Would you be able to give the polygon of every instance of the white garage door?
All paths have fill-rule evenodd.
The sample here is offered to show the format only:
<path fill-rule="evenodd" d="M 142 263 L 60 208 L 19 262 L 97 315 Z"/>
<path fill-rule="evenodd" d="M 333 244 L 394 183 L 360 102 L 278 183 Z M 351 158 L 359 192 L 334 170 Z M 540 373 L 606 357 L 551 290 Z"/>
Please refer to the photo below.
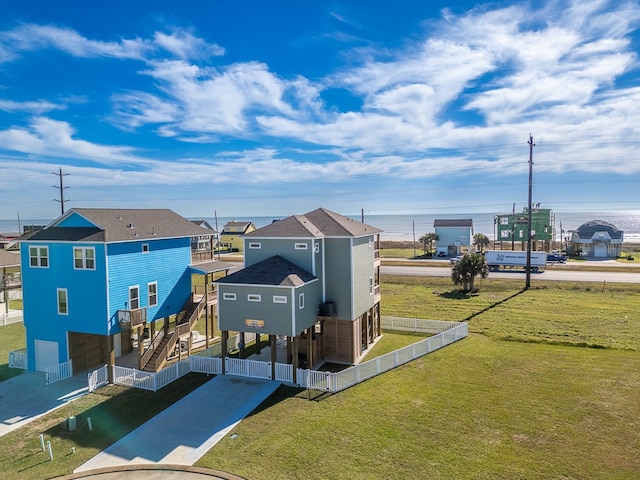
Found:
<path fill-rule="evenodd" d="M 47 367 L 59 364 L 58 349 L 58 343 L 49 341 L 35 340 L 35 349 L 36 371 L 45 371 L 46 367 Z"/>
<path fill-rule="evenodd" d="M 594 256 L 597 257 L 607 257 L 607 245 L 594 245 Z"/>

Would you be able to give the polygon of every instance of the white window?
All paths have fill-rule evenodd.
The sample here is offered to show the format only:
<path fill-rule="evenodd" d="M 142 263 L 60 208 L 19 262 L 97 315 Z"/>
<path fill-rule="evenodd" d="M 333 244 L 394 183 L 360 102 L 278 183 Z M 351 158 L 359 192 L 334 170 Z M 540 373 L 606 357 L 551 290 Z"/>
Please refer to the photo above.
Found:
<path fill-rule="evenodd" d="M 299 299 L 298 303 L 299 305 L 299 309 L 303 309 L 304 307 L 304 293 L 300 293 L 299 295 Z"/>
<path fill-rule="evenodd" d="M 135 310 L 139 308 L 140 307 L 139 290 L 139 286 L 132 286 L 130 287 L 129 288 L 129 309 L 131 310 Z"/>
<path fill-rule="evenodd" d="M 306 250 L 308 249 L 308 245 L 305 243 L 295 243 L 294 247 L 296 251 L 297 250 Z"/>
<path fill-rule="evenodd" d="M 68 315 L 68 293 L 66 288 L 57 288 L 57 309 L 59 315 Z"/>
<path fill-rule="evenodd" d="M 500 224 L 503 225 L 508 225 L 509 223 L 509 218 L 507 217 L 500 217 Z"/>
<path fill-rule="evenodd" d="M 236 294 L 234 293 L 223 293 L 223 300 L 236 300 Z"/>
<path fill-rule="evenodd" d="M 30 267 L 48 268 L 49 264 L 48 259 L 48 247 L 46 246 L 40 247 L 33 246 L 29 247 Z"/>
<path fill-rule="evenodd" d="M 501 238 L 509 238 L 511 235 L 511 231 L 509 230 L 502 230 L 501 233 Z"/>
<path fill-rule="evenodd" d="M 148 305 L 149 307 L 156 306 L 158 303 L 158 299 L 157 282 L 151 282 L 147 284 L 148 288 Z"/>
<path fill-rule="evenodd" d="M 287 302 L 287 298 L 286 296 L 282 296 L 274 295 L 273 298 L 273 303 L 279 303 L 286 304 Z"/>
<path fill-rule="evenodd" d="M 319 253 L 320 249 L 320 245 L 319 243 L 315 243 L 314 248 L 314 253 Z"/>
<path fill-rule="evenodd" d="M 142 253 L 144 254 L 149 253 L 149 244 L 147 243 L 143 243 L 142 246 Z"/>
<path fill-rule="evenodd" d="M 95 247 L 74 247 L 74 269 L 82 269 L 95 270 Z"/>
<path fill-rule="evenodd" d="M 374 280 L 372 276 L 371 275 L 369 282 L 369 289 L 370 295 L 373 295 L 374 291 Z"/>
<path fill-rule="evenodd" d="M 368 241 L 368 247 L 371 248 L 373 247 L 373 239 L 371 236 Z"/>
<path fill-rule="evenodd" d="M 257 242 L 250 242 L 249 244 L 249 248 L 252 249 L 261 249 L 261 243 Z"/>
<path fill-rule="evenodd" d="M 247 296 L 247 300 L 251 302 L 261 302 L 261 295 L 257 294 L 248 294 Z"/>

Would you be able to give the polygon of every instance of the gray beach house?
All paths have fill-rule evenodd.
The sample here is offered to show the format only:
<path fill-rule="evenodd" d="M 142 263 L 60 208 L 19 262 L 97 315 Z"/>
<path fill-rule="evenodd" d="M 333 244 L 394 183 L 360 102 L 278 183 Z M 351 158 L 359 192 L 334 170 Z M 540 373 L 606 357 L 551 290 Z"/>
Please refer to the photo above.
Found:
<path fill-rule="evenodd" d="M 294 215 L 277 221 L 244 235 L 244 269 L 218 280 L 218 318 L 224 344 L 231 331 L 256 334 L 268 334 L 273 357 L 277 344 L 287 344 L 288 362 L 296 366 L 313 368 L 325 362 L 355 364 L 380 334 L 379 245 L 380 229 L 325 209 L 320 208 L 303 215 Z"/>

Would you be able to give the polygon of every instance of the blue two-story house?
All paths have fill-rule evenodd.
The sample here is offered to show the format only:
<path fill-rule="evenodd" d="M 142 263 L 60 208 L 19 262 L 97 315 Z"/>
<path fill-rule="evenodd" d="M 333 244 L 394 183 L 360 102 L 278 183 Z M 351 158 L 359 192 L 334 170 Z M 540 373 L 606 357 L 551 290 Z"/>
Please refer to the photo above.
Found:
<path fill-rule="evenodd" d="M 313 368 L 326 361 L 347 364 L 355 364 L 380 334 L 379 245 L 380 230 L 374 227 L 325 209 L 320 208 L 303 215 L 293 215 L 246 234 L 244 238 L 244 269 L 218 280 L 218 321 L 224 339 L 229 331 L 269 335 L 272 355 L 275 350 L 276 337 L 286 337 L 290 354 L 289 360 L 296 368 L 299 360 Z"/>
<path fill-rule="evenodd" d="M 68 211 L 43 229 L 21 239 L 21 261 L 28 369 L 37 371 L 72 360 L 74 372 L 105 364 L 113 365 L 116 357 L 132 351 L 134 331 L 138 332 L 137 339 L 141 338 L 142 329 L 182 312 L 191 299 L 191 237 L 202 235 L 203 229 L 168 209 L 105 209 L 75 208 Z"/>

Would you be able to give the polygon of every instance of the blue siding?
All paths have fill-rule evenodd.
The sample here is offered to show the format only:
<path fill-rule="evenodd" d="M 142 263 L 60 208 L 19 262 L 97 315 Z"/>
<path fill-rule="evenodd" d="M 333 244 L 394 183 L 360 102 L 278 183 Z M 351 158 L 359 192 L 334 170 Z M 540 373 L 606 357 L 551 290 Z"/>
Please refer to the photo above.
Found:
<path fill-rule="evenodd" d="M 95 227 L 95 225 L 84 218 L 78 214 L 74 212 L 67 218 L 55 225 L 58 227 Z"/>
<path fill-rule="evenodd" d="M 159 319 L 179 312 L 191 293 L 191 275 L 188 267 L 191 259 L 190 238 L 177 238 L 121 243 L 108 245 L 107 255 L 109 287 L 109 317 L 113 325 L 112 333 L 118 332 L 116 312 L 121 309 L 128 309 L 129 286 L 139 285 L 140 291 L 140 307 L 148 307 L 147 284 L 151 282 L 158 282 L 158 306 L 148 308 L 147 315 L 148 321 Z M 142 253 L 142 243 L 148 243 L 149 253 Z"/>
<path fill-rule="evenodd" d="M 44 244 L 26 243 L 21 246 L 21 254 L 23 286 L 24 321 L 27 332 L 27 346 L 30 368 L 35 367 L 34 339 L 54 341 L 59 343 L 60 362 L 67 360 L 67 332 L 72 331 L 105 335 L 108 331 L 108 323 L 106 317 L 106 286 L 104 244 L 61 243 L 49 245 L 49 268 L 34 268 L 29 266 L 29 246 Z M 73 247 L 95 247 L 95 270 L 74 270 Z M 59 288 L 67 288 L 68 300 L 68 315 L 58 315 L 57 292 Z"/>

